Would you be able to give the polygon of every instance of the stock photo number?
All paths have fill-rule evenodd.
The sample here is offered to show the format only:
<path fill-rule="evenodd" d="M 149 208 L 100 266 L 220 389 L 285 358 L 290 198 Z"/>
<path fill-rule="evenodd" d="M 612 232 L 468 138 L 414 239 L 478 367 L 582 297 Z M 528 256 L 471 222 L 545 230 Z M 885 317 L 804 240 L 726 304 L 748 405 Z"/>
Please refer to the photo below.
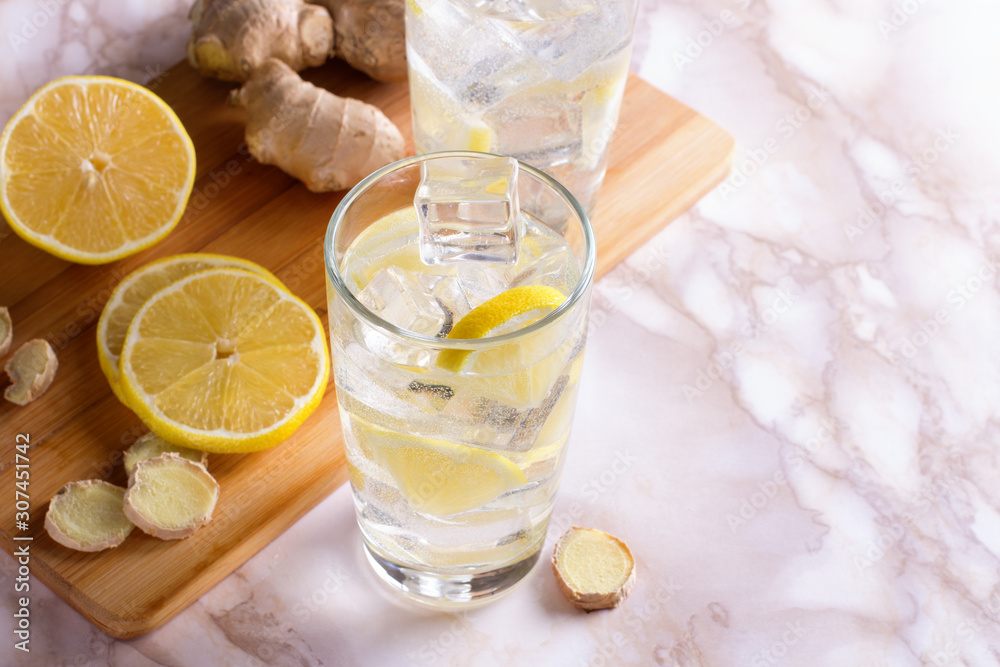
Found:
<path fill-rule="evenodd" d="M 13 554 L 17 564 L 17 570 L 14 582 L 14 591 L 19 594 L 26 594 L 30 591 L 30 542 L 34 538 L 26 534 L 30 529 L 30 497 L 29 493 L 30 475 L 30 461 L 28 455 L 30 440 L 30 434 L 17 434 L 15 441 L 15 483 L 14 495 L 15 517 L 15 533 L 13 540 L 26 543 L 16 545 Z M 13 632 L 16 639 L 14 645 L 17 650 L 29 652 L 30 632 L 30 613 L 29 608 L 30 598 L 26 595 L 17 596 L 15 612 L 13 614 L 15 621 Z"/>

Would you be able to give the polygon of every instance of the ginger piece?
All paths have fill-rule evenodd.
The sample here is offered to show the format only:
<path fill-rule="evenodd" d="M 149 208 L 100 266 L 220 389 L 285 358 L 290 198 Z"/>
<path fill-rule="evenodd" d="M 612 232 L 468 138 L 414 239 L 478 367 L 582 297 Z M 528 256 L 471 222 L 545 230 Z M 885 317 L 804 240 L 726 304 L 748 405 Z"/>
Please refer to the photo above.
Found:
<path fill-rule="evenodd" d="M 254 71 L 249 81 L 231 95 L 231 103 L 248 108 L 246 139 L 251 154 L 260 162 L 275 165 L 303 182 L 313 193 L 348 189 L 374 171 L 403 157 L 404 141 L 398 129 L 378 108 L 355 99 L 340 97 L 304 81 L 290 68 L 278 59 L 270 59 Z"/>
<path fill-rule="evenodd" d="M 0 356 L 5 355 L 9 350 L 11 344 L 13 331 L 12 322 L 8 309 L 5 307 L 0 307 Z"/>
<path fill-rule="evenodd" d="M 154 433 L 150 432 L 140 437 L 124 454 L 124 465 L 127 476 L 131 476 L 138 462 L 154 458 L 165 453 L 174 453 L 184 458 L 200 464 L 207 469 L 208 456 L 207 452 L 172 444 L 163 439 Z"/>
<path fill-rule="evenodd" d="M 626 544 L 617 538 L 599 530 L 574 527 L 560 538 L 555 547 L 552 563 L 557 581 L 564 595 L 574 606 L 588 611 L 617 607 L 631 591 L 635 582 L 635 570 L 633 558 Z"/>
<path fill-rule="evenodd" d="M 307 67 L 322 65 L 333 52 L 333 23 L 328 11 L 320 6 L 307 4 L 302 0 L 197 0 L 188 14 L 194 28 L 187 48 L 188 60 L 202 75 L 224 80 L 245 81 L 253 71 L 270 57 L 278 58 L 297 71 Z"/>
<path fill-rule="evenodd" d="M 53 540 L 64 546 L 80 551 L 93 552 L 115 547 L 122 543 L 136 526 L 124 515 L 123 506 L 126 489 L 101 480 L 88 480 L 69 483 L 60 489 L 51 500 L 45 518 L 45 528 Z"/>
<path fill-rule="evenodd" d="M 50 344 L 45 339 L 33 339 L 21 346 L 6 364 L 5 370 L 13 383 L 4 392 L 5 399 L 18 405 L 24 406 L 40 397 L 51 385 L 58 366 L 58 360 Z"/>
<path fill-rule="evenodd" d="M 203 466 L 173 453 L 165 453 L 156 457 L 137 462 L 130 478 L 129 486 L 124 499 L 124 513 L 136 526 L 149 535 L 166 540 L 187 538 L 210 520 L 219 495 L 219 485 Z"/>
<path fill-rule="evenodd" d="M 365 73 L 375 80 L 385 82 L 401 82 L 407 79 L 404 0 L 315 0 L 316 4 L 325 5 L 333 19 L 335 55 L 348 63 L 352 67 Z"/>

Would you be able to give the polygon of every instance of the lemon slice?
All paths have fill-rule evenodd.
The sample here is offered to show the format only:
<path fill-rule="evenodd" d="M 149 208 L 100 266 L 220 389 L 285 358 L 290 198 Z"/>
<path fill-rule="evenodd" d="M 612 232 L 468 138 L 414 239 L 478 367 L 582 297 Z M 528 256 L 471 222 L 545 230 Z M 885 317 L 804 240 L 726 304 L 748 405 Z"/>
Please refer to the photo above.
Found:
<path fill-rule="evenodd" d="M 322 326 L 316 314 L 303 302 L 264 277 L 240 269 L 220 268 L 200 272 L 174 282 L 153 295 L 139 310 L 128 329 L 120 358 L 119 375 L 126 402 L 157 435 L 172 443 L 213 452 L 248 452 L 272 447 L 288 437 L 320 403 L 329 377 L 329 358 Z"/>
<path fill-rule="evenodd" d="M 562 304 L 565 300 L 565 295 L 555 288 L 542 285 L 527 285 L 509 289 L 479 305 L 459 320 L 448 335 L 448 339 L 480 339 L 492 335 L 498 335 L 522 328 L 536 321 Z M 441 351 L 436 362 L 440 368 L 456 373 L 460 371 L 472 350 L 450 350 Z"/>
<path fill-rule="evenodd" d="M 473 151 L 486 152 L 490 152 L 493 142 L 493 134 L 491 129 L 485 124 L 481 123 L 472 124 L 468 127 L 466 145 L 468 150 Z"/>
<path fill-rule="evenodd" d="M 120 387 L 118 372 L 119 356 L 131 321 L 143 304 L 156 292 L 177 280 L 196 272 L 212 268 L 225 267 L 241 268 L 262 276 L 283 287 L 276 277 L 264 268 L 250 261 L 234 257 L 204 253 L 189 253 L 164 258 L 147 264 L 131 273 L 116 286 L 103 310 L 97 325 L 97 343 L 99 363 L 115 395 L 124 402 Z"/>
<path fill-rule="evenodd" d="M 412 86 L 411 103 L 417 154 L 443 150 L 470 150 L 484 152 L 501 152 L 494 148 L 495 132 L 483 119 L 471 114 L 425 72 L 427 68 L 418 56 L 411 61 L 408 69 Z M 468 93 L 475 96 L 476 90 L 470 89 Z"/>
<path fill-rule="evenodd" d="M 347 251 L 341 264 L 348 282 L 353 281 L 352 291 L 356 293 L 364 289 L 378 272 L 390 266 L 396 266 L 413 272 L 425 267 L 419 257 L 419 246 L 415 237 L 419 231 L 416 210 L 411 206 L 394 211 L 381 217 L 364 230 L 356 237 Z"/>
<path fill-rule="evenodd" d="M 358 428 L 355 422 L 355 433 L 359 440 L 359 449 L 370 451 L 375 459 L 389 472 L 401 493 L 417 511 L 436 516 L 447 516 L 478 508 L 527 483 L 527 477 L 512 461 L 497 453 L 463 445 L 382 430 L 375 427 Z"/>
<path fill-rule="evenodd" d="M 55 80 L 37 90 L 11 119 L 0 138 L 0 206 L 12 229 L 26 241 L 66 260 L 88 264 L 107 263 L 142 250 L 163 238 L 179 221 L 191 191 L 195 174 L 195 151 L 190 138 L 172 110 L 148 89 L 124 80 L 99 76 L 72 76 Z"/>

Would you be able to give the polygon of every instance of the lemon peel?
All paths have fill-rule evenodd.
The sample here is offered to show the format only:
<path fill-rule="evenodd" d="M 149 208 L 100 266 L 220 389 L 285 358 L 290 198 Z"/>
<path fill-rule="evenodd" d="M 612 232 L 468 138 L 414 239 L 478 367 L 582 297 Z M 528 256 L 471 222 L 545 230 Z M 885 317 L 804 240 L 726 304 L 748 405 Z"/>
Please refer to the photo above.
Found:
<path fill-rule="evenodd" d="M 503 327 L 527 314 L 539 311 L 539 315 L 529 321 L 519 323 L 519 328 L 527 326 L 564 303 L 566 298 L 563 293 L 552 287 L 541 285 L 524 285 L 507 290 L 479 305 L 460 319 L 448 334 L 447 339 L 481 339 L 494 334 Z M 448 349 L 440 352 L 436 366 L 458 374 L 473 350 Z"/>

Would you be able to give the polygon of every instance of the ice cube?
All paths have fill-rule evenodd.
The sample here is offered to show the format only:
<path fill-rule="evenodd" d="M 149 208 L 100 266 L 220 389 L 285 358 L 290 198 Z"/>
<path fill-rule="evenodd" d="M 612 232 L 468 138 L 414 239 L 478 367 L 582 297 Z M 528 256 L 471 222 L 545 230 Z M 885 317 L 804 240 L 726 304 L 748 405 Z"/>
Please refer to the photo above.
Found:
<path fill-rule="evenodd" d="M 559 237 L 550 230 L 538 224 L 532 224 L 533 231 L 523 245 L 521 261 L 511 270 L 508 282 L 509 287 L 524 285 L 544 285 L 565 290 L 574 288 L 578 279 L 576 259 L 568 245 Z"/>
<path fill-rule="evenodd" d="M 474 308 L 491 298 L 511 288 L 523 285 L 547 285 L 564 291 L 573 289 L 578 279 L 577 262 L 571 250 L 559 236 L 545 225 L 522 215 L 525 233 L 522 237 L 518 260 L 513 266 L 461 264 L 457 267 L 455 280 L 461 289 L 470 308 Z"/>
<path fill-rule="evenodd" d="M 408 60 L 415 64 L 457 99 L 470 97 L 467 93 L 478 82 L 492 81 L 495 86 L 516 85 L 522 76 L 511 70 L 510 64 L 525 60 L 518 42 L 504 23 L 473 7 L 463 7 L 451 0 L 425 0 L 420 3 L 421 13 L 408 22 Z M 485 99 L 472 100 L 476 104 L 491 103 L 488 91 L 491 86 L 484 86 Z"/>
<path fill-rule="evenodd" d="M 510 24 L 510 28 L 523 50 L 531 54 L 540 65 L 559 81 L 568 82 L 577 78 L 590 67 L 609 54 L 628 45 L 628 38 L 634 13 L 634 3 L 625 1 L 588 3 L 586 10 L 564 19 L 542 21 L 528 24 L 520 23 Z"/>
<path fill-rule="evenodd" d="M 519 424 L 513 436 L 507 445 L 506 449 L 521 452 L 529 450 L 534 444 L 566 388 L 569 380 L 569 375 L 561 375 L 541 404 L 527 411 Z"/>
<path fill-rule="evenodd" d="M 453 276 L 443 276 L 433 285 L 432 292 L 446 313 L 446 321 L 437 337 L 447 337 L 456 322 L 466 315 L 472 308 L 465 294 L 457 277 Z"/>
<path fill-rule="evenodd" d="M 466 425 L 466 430 L 462 435 L 462 441 L 468 444 L 489 449 L 505 450 L 524 415 L 524 411 L 484 395 L 461 382 L 452 381 L 454 395 L 439 412 L 442 418 Z"/>
<path fill-rule="evenodd" d="M 496 143 L 499 151 L 506 155 L 510 155 L 545 170 L 575 160 L 582 151 L 582 104 L 583 92 L 574 94 L 557 94 L 537 95 L 503 106 L 489 117 L 496 130 Z"/>
<path fill-rule="evenodd" d="M 335 368 L 335 377 L 342 409 L 360 419 L 389 428 L 407 429 L 418 426 L 423 427 L 420 408 L 412 399 L 412 393 L 407 388 L 413 377 L 413 373 L 386 361 L 384 357 L 365 345 L 352 343 L 344 349 Z"/>
<path fill-rule="evenodd" d="M 474 429 L 465 435 L 467 441 L 478 446 L 501 452 L 526 452 L 533 446 L 567 386 L 569 377 L 565 375 L 559 377 L 544 399 L 533 407 L 526 409 L 521 409 L 482 394 L 466 392 L 461 385 L 451 392 L 449 400 L 442 410 L 444 416 L 475 425 Z"/>
<path fill-rule="evenodd" d="M 429 350 L 398 341 L 389 334 L 377 329 L 365 325 L 362 337 L 365 347 L 381 360 L 398 366 L 426 368 L 430 368 L 433 355 Z"/>
<path fill-rule="evenodd" d="M 414 379 L 407 386 L 410 396 L 410 400 L 423 411 L 429 413 L 439 413 L 445 408 L 449 400 L 454 397 L 455 392 L 449 385 L 425 383 Z"/>
<path fill-rule="evenodd" d="M 522 413 L 516 408 L 482 395 L 470 411 L 474 420 L 486 424 L 499 433 L 512 432 L 522 417 Z"/>
<path fill-rule="evenodd" d="M 530 58 L 515 55 L 481 61 L 456 87 L 456 93 L 466 113 L 477 115 L 484 114 L 492 107 L 510 98 L 520 92 L 543 82 L 547 76 L 546 72 L 535 64 Z"/>
<path fill-rule="evenodd" d="M 453 261 L 473 261 L 510 265 L 516 263 L 522 226 L 518 214 L 517 176 L 518 168 L 516 159 L 502 157 L 467 158 L 432 158 L 421 163 L 421 181 L 414 199 L 420 222 L 420 255 L 423 262 L 430 265 Z"/>
<path fill-rule="evenodd" d="M 592 11 L 599 3 L 582 0 L 451 0 L 454 4 L 459 5 L 471 12 L 510 21 L 521 22 L 561 19 Z"/>
<path fill-rule="evenodd" d="M 485 267 L 470 264 L 459 264 L 456 273 L 456 279 L 470 308 L 474 308 L 506 290 L 508 286 L 504 269 L 500 267 L 489 266 Z"/>
<path fill-rule="evenodd" d="M 417 277 L 397 267 L 389 267 L 378 272 L 364 289 L 358 294 L 358 298 L 369 310 L 382 319 L 398 327 L 411 332 L 435 337 L 442 329 L 448 317 L 438 300 Z"/>
<path fill-rule="evenodd" d="M 575 265 L 575 259 L 568 247 L 563 246 L 547 250 L 535 261 L 530 263 L 526 269 L 516 275 L 510 283 L 512 287 L 524 285 L 544 285 L 565 290 L 575 288 L 576 280 L 573 275 L 572 270 Z"/>

